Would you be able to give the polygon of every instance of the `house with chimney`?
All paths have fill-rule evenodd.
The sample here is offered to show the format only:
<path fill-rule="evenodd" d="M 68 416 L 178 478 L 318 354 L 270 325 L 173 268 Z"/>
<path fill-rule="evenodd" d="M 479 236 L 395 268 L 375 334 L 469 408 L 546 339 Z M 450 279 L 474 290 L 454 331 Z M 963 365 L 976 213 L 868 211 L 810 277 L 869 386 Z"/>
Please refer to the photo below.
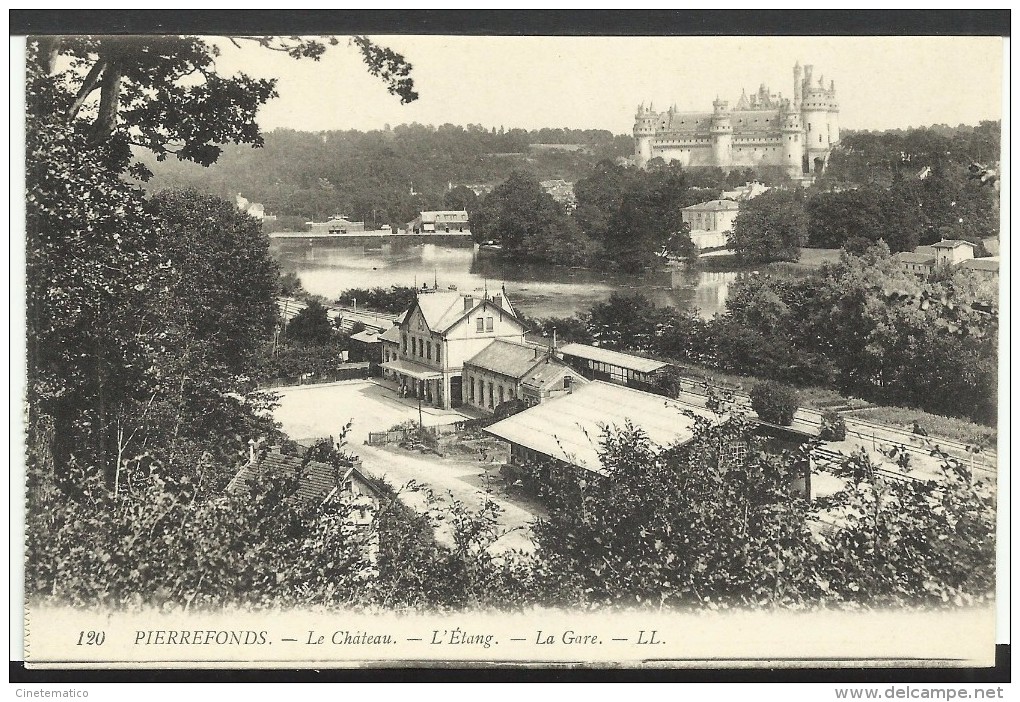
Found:
<path fill-rule="evenodd" d="M 391 358 L 380 363 L 386 376 L 393 380 L 400 395 L 414 397 L 438 408 L 449 409 L 461 406 L 464 402 L 463 373 L 465 362 L 471 359 L 496 340 L 519 344 L 525 343 L 525 327 L 503 292 L 478 296 L 463 293 L 421 290 L 411 307 L 401 317 L 396 332 L 388 331 L 383 337 L 395 338 L 400 333 L 394 359 L 391 342 L 383 342 L 382 351 Z"/>
<path fill-rule="evenodd" d="M 378 553 L 378 535 L 374 525 L 375 516 L 385 496 L 383 487 L 374 479 L 363 472 L 360 459 L 348 461 L 338 467 L 296 455 L 284 454 L 279 445 L 274 445 L 261 458 L 252 453 L 247 463 L 240 468 L 224 489 L 227 494 L 237 497 L 248 496 L 255 486 L 279 479 L 292 481 L 292 493 L 286 498 L 301 508 L 312 509 L 319 508 L 334 500 L 349 506 L 343 528 L 364 538 L 367 557 L 374 563 Z"/>

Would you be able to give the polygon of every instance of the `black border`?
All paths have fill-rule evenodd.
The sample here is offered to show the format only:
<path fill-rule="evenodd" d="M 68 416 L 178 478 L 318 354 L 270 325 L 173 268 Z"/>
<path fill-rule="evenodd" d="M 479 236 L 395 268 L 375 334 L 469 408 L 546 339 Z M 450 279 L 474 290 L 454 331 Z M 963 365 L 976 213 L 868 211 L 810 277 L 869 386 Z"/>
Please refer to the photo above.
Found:
<path fill-rule="evenodd" d="M 167 33 L 322 34 L 327 33 L 394 34 L 509 35 L 708 36 L 716 35 L 835 36 L 959 35 L 988 36 L 1010 36 L 1010 10 L 897 10 L 875 11 L 833 10 L 768 11 L 654 10 L 629 11 L 615 10 L 487 10 L 483 11 L 431 10 L 399 11 L 375 10 L 330 11 L 326 10 L 190 11 L 154 10 L 13 10 L 9 10 L 10 34 L 146 34 Z"/>
<path fill-rule="evenodd" d="M 52 34 L 364 34 L 421 34 L 531 36 L 762 36 L 1010 36 L 1010 10 L 894 10 L 636 11 L 572 10 L 484 11 L 428 10 L 404 11 L 368 10 L 339 11 L 317 10 L 200 11 L 168 10 L 9 10 L 10 36 Z M 518 665 L 466 667 L 439 662 L 424 668 L 394 666 L 338 670 L 281 669 L 27 669 L 22 661 L 10 661 L 9 684 L 239 682 L 713 682 L 760 683 L 788 682 L 895 684 L 924 683 L 990 684 L 1011 682 L 1011 645 L 997 644 L 992 668 L 788 668 L 742 669 L 724 668 L 668 669 L 526 668 Z"/>

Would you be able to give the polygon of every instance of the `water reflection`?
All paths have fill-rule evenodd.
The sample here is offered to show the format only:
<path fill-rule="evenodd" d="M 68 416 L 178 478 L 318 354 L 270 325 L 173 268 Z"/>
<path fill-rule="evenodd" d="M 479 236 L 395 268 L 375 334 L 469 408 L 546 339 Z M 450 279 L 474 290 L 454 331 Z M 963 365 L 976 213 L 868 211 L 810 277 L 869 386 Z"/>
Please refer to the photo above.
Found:
<path fill-rule="evenodd" d="M 535 317 L 568 316 L 589 309 L 595 302 L 605 300 L 615 291 L 643 294 L 657 305 L 668 305 L 692 310 L 707 318 L 724 310 L 729 285 L 744 273 L 735 267 L 729 270 L 702 270 L 691 268 L 641 274 L 604 273 L 543 265 L 513 263 L 473 247 L 429 244 L 417 245 L 389 240 L 364 244 L 289 239 L 273 241 L 271 249 L 284 268 L 295 271 L 308 292 L 334 299 L 345 289 L 398 285 L 438 285 L 441 290 L 454 286 L 461 291 L 495 291 L 505 286 L 509 296 L 525 314 Z"/>

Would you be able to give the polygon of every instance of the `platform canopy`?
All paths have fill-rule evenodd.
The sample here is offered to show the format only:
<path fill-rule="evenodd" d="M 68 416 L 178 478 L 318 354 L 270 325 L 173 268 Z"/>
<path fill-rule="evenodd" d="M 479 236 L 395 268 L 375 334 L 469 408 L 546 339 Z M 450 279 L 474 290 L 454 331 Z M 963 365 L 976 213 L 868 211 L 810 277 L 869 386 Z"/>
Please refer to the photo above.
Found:
<path fill-rule="evenodd" d="M 397 359 L 390 361 L 381 364 L 381 367 L 419 380 L 427 380 L 438 379 L 442 377 L 442 373 L 424 365 L 415 363 L 409 361 Z"/>

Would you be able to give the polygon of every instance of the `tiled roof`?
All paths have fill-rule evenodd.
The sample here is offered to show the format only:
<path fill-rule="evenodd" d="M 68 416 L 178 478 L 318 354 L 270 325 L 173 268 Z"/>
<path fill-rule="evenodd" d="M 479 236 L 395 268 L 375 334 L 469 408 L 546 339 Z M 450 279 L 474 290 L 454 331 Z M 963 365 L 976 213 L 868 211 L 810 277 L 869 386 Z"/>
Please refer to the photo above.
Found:
<path fill-rule="evenodd" d="M 559 398 L 535 406 L 487 427 L 484 431 L 505 440 L 599 474 L 607 474 L 599 457 L 603 429 L 622 430 L 629 424 L 641 429 L 652 442 L 660 446 L 686 442 L 693 438 L 696 421 L 686 411 L 713 421 L 720 421 L 724 418 L 710 412 L 653 394 L 601 381 L 592 381 Z"/>
<path fill-rule="evenodd" d="M 490 294 L 490 299 L 454 292 L 428 292 L 417 295 L 417 303 L 423 315 L 430 330 L 436 332 L 444 332 L 457 323 L 465 316 L 487 303 L 516 319 L 516 313 L 508 298 L 503 294 Z M 497 305 L 492 298 L 501 297 L 501 304 Z M 465 309 L 465 305 L 469 298 L 471 306 Z"/>
<path fill-rule="evenodd" d="M 551 383 L 557 382 L 565 370 L 571 371 L 576 386 L 588 382 L 584 377 L 579 375 L 563 362 L 557 359 L 546 357 L 545 361 L 529 370 L 522 379 L 524 385 L 540 389 Z"/>
<path fill-rule="evenodd" d="M 731 211 L 739 209 L 739 204 L 731 200 L 714 200 L 697 204 L 684 208 L 683 211 L 720 211 L 722 210 Z"/>
<path fill-rule="evenodd" d="M 579 343 L 568 343 L 558 349 L 562 354 L 599 362 L 645 373 L 652 372 L 668 365 L 667 363 Z"/>
<path fill-rule="evenodd" d="M 895 254 L 894 258 L 899 261 L 904 263 L 921 264 L 934 264 L 935 260 L 935 256 L 922 253 L 902 252 Z"/>
<path fill-rule="evenodd" d="M 997 272 L 999 269 L 999 259 L 996 257 L 985 257 L 965 260 L 959 264 L 961 268 L 971 269 L 985 271 L 992 271 Z"/>
<path fill-rule="evenodd" d="M 251 484 L 261 476 L 276 475 L 281 476 L 300 477 L 295 493 L 295 499 L 306 505 L 321 501 L 339 484 L 332 466 L 312 460 L 302 469 L 303 458 L 270 452 L 264 456 L 256 467 L 249 464 L 241 468 L 227 486 L 226 491 L 231 494 L 247 495 L 250 491 Z"/>
<path fill-rule="evenodd" d="M 511 343 L 501 340 L 495 340 L 470 359 L 464 365 L 470 365 L 514 378 L 519 379 L 540 362 L 544 348 Z"/>

